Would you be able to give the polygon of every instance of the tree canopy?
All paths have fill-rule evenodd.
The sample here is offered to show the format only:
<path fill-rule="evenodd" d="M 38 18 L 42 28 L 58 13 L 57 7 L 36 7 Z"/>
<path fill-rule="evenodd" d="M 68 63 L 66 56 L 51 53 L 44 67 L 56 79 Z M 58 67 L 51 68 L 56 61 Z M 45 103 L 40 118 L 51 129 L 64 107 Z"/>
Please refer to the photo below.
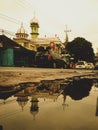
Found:
<path fill-rule="evenodd" d="M 73 56 L 76 62 L 79 60 L 85 60 L 91 62 L 95 61 L 94 60 L 94 51 L 92 47 L 92 43 L 91 43 L 83 38 L 79 37 L 76 38 L 72 41 L 67 43 L 69 44 L 66 45 L 66 49 L 69 54 Z"/>

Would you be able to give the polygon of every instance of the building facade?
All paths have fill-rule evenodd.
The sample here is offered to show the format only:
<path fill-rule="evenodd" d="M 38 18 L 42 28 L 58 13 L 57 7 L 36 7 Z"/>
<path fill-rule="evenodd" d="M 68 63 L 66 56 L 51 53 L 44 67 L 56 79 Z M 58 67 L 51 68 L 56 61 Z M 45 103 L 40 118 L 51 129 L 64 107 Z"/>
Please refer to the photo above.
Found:
<path fill-rule="evenodd" d="M 45 48 L 49 46 L 50 46 L 52 50 L 58 53 L 61 53 L 62 49 L 65 47 L 63 43 L 61 42 L 60 38 L 56 35 L 53 37 L 45 37 L 47 36 L 39 38 L 39 24 L 38 19 L 35 18 L 37 17 L 33 17 L 33 19 L 31 19 L 30 24 L 31 31 L 30 36 L 32 37 L 28 38 L 29 35 L 26 31 L 23 26 L 23 24 L 21 24 L 21 27 L 17 30 L 16 35 L 16 37 L 12 39 L 23 46 L 28 49 L 36 51 L 38 47 L 43 46 Z"/>
<path fill-rule="evenodd" d="M 20 45 L 16 42 L 12 40 L 4 35 L 0 35 L 0 66 L 33 66 L 35 61 L 35 51 L 31 50 L 28 49 Z"/>

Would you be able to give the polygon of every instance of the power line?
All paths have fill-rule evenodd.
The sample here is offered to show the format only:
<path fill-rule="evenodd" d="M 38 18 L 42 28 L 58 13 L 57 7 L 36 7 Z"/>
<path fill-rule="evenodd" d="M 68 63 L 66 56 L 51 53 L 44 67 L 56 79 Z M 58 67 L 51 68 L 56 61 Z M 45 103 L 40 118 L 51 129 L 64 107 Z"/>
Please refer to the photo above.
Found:
<path fill-rule="evenodd" d="M 31 0 L 27 1 L 29 0 L 23 0 L 25 1 L 21 0 L 20 1 L 16 1 L 16 4 L 21 7 L 25 9 L 26 11 L 28 8 L 29 12 L 31 9 L 31 13 L 33 8 L 33 12 L 35 11 L 35 7 L 32 8 L 32 6 L 35 6 L 33 2 Z M 34 15 L 35 14 L 33 14 L 33 15 Z"/>
<path fill-rule="evenodd" d="M 0 28 L 0 32 L 3 34 L 1 35 L 5 34 L 13 36 L 15 36 L 15 33 L 7 30 L 1 29 Z"/>
<path fill-rule="evenodd" d="M 6 15 L 0 13 L 0 17 L 3 19 L 7 20 L 14 23 L 18 24 L 22 23 L 20 21 L 10 17 Z"/>
<path fill-rule="evenodd" d="M 23 1 L 16 1 L 16 4 L 21 7 L 24 8 L 28 7 L 27 6 L 27 4 L 25 7 L 25 2 Z"/>
<path fill-rule="evenodd" d="M 21 1 L 16 1 L 16 5 L 17 4 L 22 7 L 26 9 L 32 9 L 32 2 L 26 0 L 22 1 L 24 0 L 19 0 Z"/>

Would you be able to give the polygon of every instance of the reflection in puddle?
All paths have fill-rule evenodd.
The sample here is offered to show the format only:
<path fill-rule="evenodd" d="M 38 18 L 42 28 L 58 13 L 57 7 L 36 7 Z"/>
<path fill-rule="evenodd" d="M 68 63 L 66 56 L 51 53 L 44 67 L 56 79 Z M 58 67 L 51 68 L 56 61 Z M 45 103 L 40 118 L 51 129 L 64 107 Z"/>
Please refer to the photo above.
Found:
<path fill-rule="evenodd" d="M 74 81 L 71 77 L 67 79 L 45 80 L 43 80 L 39 83 L 30 82 L 26 83 L 21 83 L 13 88 L 12 87 L 8 88 L 0 89 L 0 106 L 5 109 L 7 110 L 4 112 L 1 108 L 0 117 L 1 121 L 5 124 L 2 125 L 6 125 L 6 124 L 3 117 L 2 114 L 3 113 L 8 116 L 8 120 L 10 117 L 6 112 L 7 111 L 8 113 L 13 112 L 9 110 L 12 109 L 16 114 L 17 115 L 11 114 L 14 115 L 13 119 L 21 121 L 24 118 L 25 121 L 27 117 L 27 122 L 31 127 L 32 123 L 30 115 L 31 115 L 33 116 L 32 120 L 36 121 L 36 116 L 38 117 L 38 121 L 42 123 L 41 125 L 46 123 L 48 125 L 45 128 L 51 128 L 53 125 L 50 127 L 49 123 L 45 122 L 48 120 L 49 121 L 51 125 L 53 122 L 55 126 L 58 124 L 61 128 L 63 130 L 66 128 L 68 130 L 73 130 L 73 128 L 67 126 L 71 125 L 69 124 L 74 124 L 74 118 L 73 113 L 75 113 L 75 116 L 81 121 L 85 123 L 85 118 L 87 118 L 84 113 L 86 112 L 89 115 L 88 113 L 92 113 L 92 109 L 94 112 L 91 117 L 96 116 L 94 115 L 98 116 L 98 93 L 95 94 L 95 88 L 97 91 L 98 87 L 98 79 L 80 78 L 75 78 Z M 61 125 L 63 121 L 63 119 L 66 125 L 65 126 Z M 8 109 L 5 107 L 7 106 L 9 107 L 10 103 L 11 105 L 10 109 Z M 87 125 L 85 130 L 89 128 L 91 126 Z M 90 94 L 93 89 L 94 94 L 90 95 Z M 94 130 L 97 130 L 98 126 L 97 128 L 96 124 Z M 58 120 L 57 124 L 55 124 L 54 121 Z M 97 97 L 97 101 L 94 105 L 94 103 Z M 20 109 L 17 107 L 13 107 L 19 105 Z M 61 108 L 63 108 L 63 115 L 61 110 Z M 38 125 L 36 129 L 34 128 L 35 130 L 39 129 Z M 70 118 L 73 122 L 68 121 Z M 17 129 L 20 130 L 20 128 L 13 128 L 13 129 Z M 32 130 L 32 128 L 30 127 L 28 130 Z M 40 126 L 43 130 L 44 128 L 44 127 Z M 12 126 L 10 125 L 11 129 L 9 129 L 8 130 L 12 129 Z M 54 127 L 53 130 L 57 130 Z M 82 130 L 82 128 L 80 129 L 76 129 L 78 130 Z M 89 103 L 91 105 L 88 105 L 88 101 Z M 17 108 L 19 110 L 14 110 Z M 22 115 L 19 113 L 21 111 Z M 27 128 L 22 129 L 27 130 Z M 52 115 L 53 121 L 51 118 Z M 88 99 L 85 97 L 89 97 Z M 30 120 L 31 124 L 29 124 Z M 90 102 L 91 100 L 92 104 Z M 41 120 L 39 118 L 40 116 Z M 76 103 L 74 102 L 77 101 Z M 28 113 L 30 114 L 29 116 Z M 59 115 L 61 114 L 62 116 Z M 7 118 L 6 119 L 8 122 Z M 22 127 L 24 126 L 19 126 Z"/>
<path fill-rule="evenodd" d="M 79 100 L 87 96 L 89 96 L 89 93 L 93 84 L 93 80 L 89 79 L 83 79 L 79 80 L 74 80 L 71 84 L 71 85 L 66 86 L 64 89 L 64 93 L 65 95 L 69 95 L 72 99 L 77 100 Z"/>
<path fill-rule="evenodd" d="M 23 108 L 23 107 L 26 103 L 29 99 L 28 100 L 28 96 L 32 97 L 35 96 L 37 98 L 43 97 L 54 98 L 54 102 L 57 99 L 60 94 L 62 94 L 64 98 L 63 103 L 64 104 L 65 104 L 66 96 L 70 96 L 73 100 L 80 100 L 85 97 L 86 97 L 87 95 L 88 97 L 92 87 L 93 85 L 97 90 L 98 86 L 98 82 L 97 81 L 98 79 L 87 79 L 89 78 L 77 79 L 73 80 L 70 78 L 66 80 L 62 79 L 50 80 L 43 80 L 39 83 L 30 82 L 28 83 L 20 83 L 17 88 L 16 86 L 12 88 L 13 87 L 2 87 L 0 91 L 0 99 L 4 99 L 5 101 L 10 97 L 13 95 L 18 98 L 17 99 L 16 101 L 20 104 L 19 105 L 23 102 L 26 102 L 23 104 L 22 105 L 22 110 Z M 30 100 L 33 101 L 33 100 L 34 99 Z"/>
<path fill-rule="evenodd" d="M 35 119 L 35 117 L 39 110 L 38 103 L 39 101 L 36 97 L 32 97 L 31 102 L 30 112 L 33 116 L 34 121 Z"/>

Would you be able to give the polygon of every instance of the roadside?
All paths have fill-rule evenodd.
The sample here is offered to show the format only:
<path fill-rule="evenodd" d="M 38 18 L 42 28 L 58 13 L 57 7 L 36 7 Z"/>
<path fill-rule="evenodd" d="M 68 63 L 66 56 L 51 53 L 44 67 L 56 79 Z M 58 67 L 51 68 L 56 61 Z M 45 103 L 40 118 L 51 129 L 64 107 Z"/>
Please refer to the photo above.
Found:
<path fill-rule="evenodd" d="M 0 67 L 0 86 L 14 86 L 16 84 L 27 82 L 40 82 L 42 80 L 49 80 L 60 79 L 64 79 L 70 77 L 82 75 L 89 75 L 94 74 L 92 75 L 97 75 L 98 72 L 94 70 L 82 70 L 66 69 L 54 69 L 38 68 L 27 68 L 11 67 Z"/>

